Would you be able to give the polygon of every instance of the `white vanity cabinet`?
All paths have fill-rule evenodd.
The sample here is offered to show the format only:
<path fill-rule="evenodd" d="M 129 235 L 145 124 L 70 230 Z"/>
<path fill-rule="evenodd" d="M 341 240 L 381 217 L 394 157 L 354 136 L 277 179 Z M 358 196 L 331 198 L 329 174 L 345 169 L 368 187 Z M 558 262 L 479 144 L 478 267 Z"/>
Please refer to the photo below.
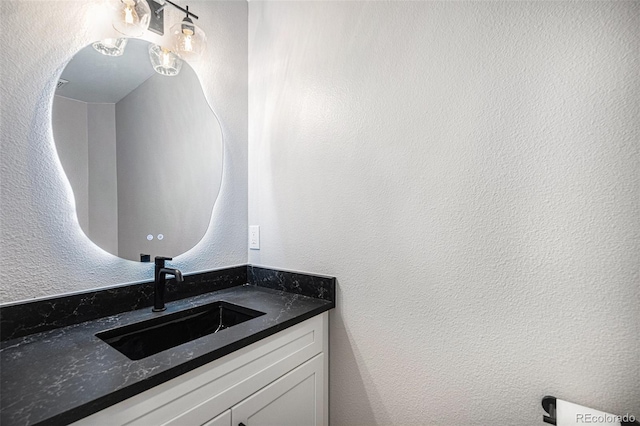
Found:
<path fill-rule="evenodd" d="M 242 424 L 249 426 L 307 426 L 319 426 L 328 425 L 328 311 L 236 351 L 78 421 L 73 425 L 82 426 L 109 425 L 234 426 Z"/>
<path fill-rule="evenodd" d="M 231 409 L 227 410 L 210 421 L 204 424 L 203 426 L 231 426 L 232 424 Z"/>
<path fill-rule="evenodd" d="M 263 425 L 286 426 L 320 425 L 328 423 L 317 421 L 323 418 L 323 407 L 316 396 L 323 393 L 324 354 L 320 354 L 236 405 L 231 410 L 232 425 L 259 426 Z"/>

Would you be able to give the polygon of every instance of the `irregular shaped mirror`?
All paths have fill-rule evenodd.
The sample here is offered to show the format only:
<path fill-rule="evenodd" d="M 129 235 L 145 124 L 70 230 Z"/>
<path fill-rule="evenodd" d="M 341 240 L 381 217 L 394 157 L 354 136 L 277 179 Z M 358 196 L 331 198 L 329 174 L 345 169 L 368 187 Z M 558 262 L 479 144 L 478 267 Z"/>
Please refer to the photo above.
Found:
<path fill-rule="evenodd" d="M 156 73 L 149 60 L 149 42 L 130 38 L 122 56 L 105 56 L 89 45 L 77 53 L 64 69 L 54 97 L 52 112 L 52 128 L 58 155 L 73 190 L 79 224 L 86 235 L 96 244 L 108 252 L 125 259 L 141 260 L 141 254 L 173 257 L 183 253 L 195 246 L 208 229 L 214 203 L 220 188 L 222 171 L 222 132 L 217 119 L 207 102 L 196 74 L 188 64 L 184 63 L 178 75 L 169 77 Z"/>

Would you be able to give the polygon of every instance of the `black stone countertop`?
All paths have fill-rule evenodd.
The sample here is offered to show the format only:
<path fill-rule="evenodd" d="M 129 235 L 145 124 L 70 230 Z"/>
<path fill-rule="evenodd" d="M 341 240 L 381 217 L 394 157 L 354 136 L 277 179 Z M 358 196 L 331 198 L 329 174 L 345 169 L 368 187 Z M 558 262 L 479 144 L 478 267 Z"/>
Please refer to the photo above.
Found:
<path fill-rule="evenodd" d="M 1 413 L 0 422 L 3 426 L 42 424 L 68 424 L 178 376 L 293 325 L 333 308 L 336 302 L 252 285 L 242 285 L 167 303 L 167 311 L 153 314 L 149 307 L 33 334 L 3 342 L 0 352 L 1 374 Z M 95 336 L 99 332 L 209 303 L 223 301 L 260 311 L 266 314 L 208 336 L 203 337 L 137 361 L 131 360 Z"/>

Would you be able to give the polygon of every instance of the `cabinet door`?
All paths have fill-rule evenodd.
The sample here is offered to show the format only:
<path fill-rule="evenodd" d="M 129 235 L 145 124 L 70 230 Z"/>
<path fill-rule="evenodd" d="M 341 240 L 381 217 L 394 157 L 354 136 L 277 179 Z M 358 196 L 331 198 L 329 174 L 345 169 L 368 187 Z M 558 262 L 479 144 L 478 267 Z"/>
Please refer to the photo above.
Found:
<path fill-rule="evenodd" d="M 231 410 L 228 410 L 201 426 L 231 426 Z"/>
<path fill-rule="evenodd" d="M 324 354 L 319 354 L 238 404 L 232 408 L 232 426 L 323 426 L 329 421 L 324 416 L 325 394 L 323 390 L 324 378 Z"/>

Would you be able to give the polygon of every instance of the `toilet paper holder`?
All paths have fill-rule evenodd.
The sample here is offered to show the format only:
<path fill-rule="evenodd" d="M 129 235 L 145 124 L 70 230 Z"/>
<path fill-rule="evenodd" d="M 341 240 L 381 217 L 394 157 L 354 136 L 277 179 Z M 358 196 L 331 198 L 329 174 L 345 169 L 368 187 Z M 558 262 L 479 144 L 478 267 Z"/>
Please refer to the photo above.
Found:
<path fill-rule="evenodd" d="M 544 410 L 548 415 L 543 415 L 543 421 L 549 424 L 556 425 L 556 398 L 552 396 L 546 396 L 542 398 L 542 406 Z"/>
<path fill-rule="evenodd" d="M 575 422 L 563 423 L 558 424 L 557 408 L 558 404 L 556 397 L 550 396 L 544 396 L 542 399 L 542 406 L 544 410 L 547 414 L 543 416 L 543 422 L 553 425 L 562 426 L 565 424 L 579 424 L 577 418 Z M 623 417 L 619 423 L 622 426 L 640 426 L 640 422 L 636 421 L 634 417 L 629 415 L 629 418 L 624 418 L 624 416 L 614 416 L 617 417 Z M 575 406 L 575 404 L 569 403 L 562 401 L 563 403 Z M 590 410 L 585 407 L 582 407 L 586 410 Z M 592 410 L 596 412 L 596 410 Z"/>

